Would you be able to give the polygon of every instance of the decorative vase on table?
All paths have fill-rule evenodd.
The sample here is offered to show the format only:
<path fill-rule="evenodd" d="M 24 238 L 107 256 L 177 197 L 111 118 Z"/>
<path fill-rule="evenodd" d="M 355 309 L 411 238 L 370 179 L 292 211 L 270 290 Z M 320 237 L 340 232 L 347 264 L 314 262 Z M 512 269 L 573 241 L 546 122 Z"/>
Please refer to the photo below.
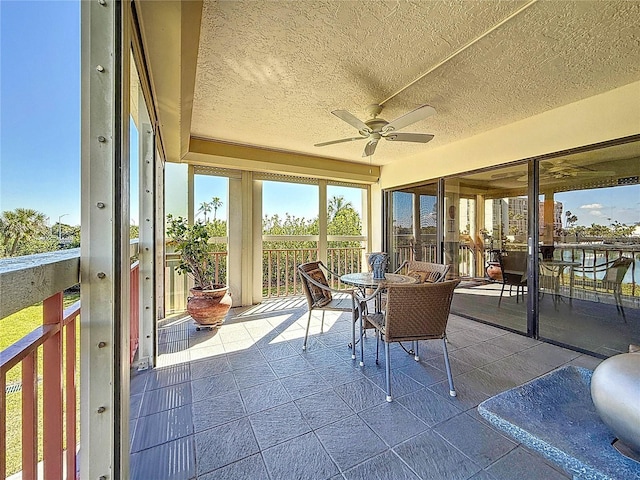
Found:
<path fill-rule="evenodd" d="M 222 325 L 232 304 L 231 295 L 228 290 L 228 286 L 220 284 L 215 284 L 212 289 L 191 288 L 187 303 L 187 311 L 197 323 L 197 324 L 210 329 L 216 328 Z M 201 328 L 197 326 L 197 331 Z"/>
<path fill-rule="evenodd" d="M 373 279 L 384 279 L 387 268 L 388 260 L 388 254 L 384 252 L 376 252 L 368 254 L 367 260 L 371 270 L 373 274 Z"/>

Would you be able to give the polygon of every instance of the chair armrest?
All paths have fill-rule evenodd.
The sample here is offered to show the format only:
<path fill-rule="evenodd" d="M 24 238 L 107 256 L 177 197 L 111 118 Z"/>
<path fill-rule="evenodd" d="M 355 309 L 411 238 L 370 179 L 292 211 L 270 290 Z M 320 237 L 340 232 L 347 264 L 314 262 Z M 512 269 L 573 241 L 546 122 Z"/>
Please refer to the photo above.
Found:
<path fill-rule="evenodd" d="M 371 294 L 367 296 L 363 296 L 361 295 L 356 291 L 355 290 L 353 294 L 356 300 L 356 302 L 361 303 L 365 303 L 375 298 L 380 292 L 386 288 L 382 285 L 379 285 Z"/>
<path fill-rule="evenodd" d="M 398 274 L 401 270 L 407 266 L 408 262 L 406 259 L 405 261 L 403 261 L 401 265 L 393 272 L 394 274 Z"/>
<path fill-rule="evenodd" d="M 353 288 L 345 289 L 336 289 L 324 284 L 317 281 L 310 276 L 305 272 L 299 269 L 299 273 L 304 276 L 307 281 L 312 284 L 323 290 L 327 290 L 332 292 L 352 295 L 355 295 L 355 291 Z"/>
<path fill-rule="evenodd" d="M 339 281 L 340 277 L 340 274 L 329 269 L 324 263 L 320 262 L 319 261 L 319 266 L 327 273 L 332 277 Z"/>

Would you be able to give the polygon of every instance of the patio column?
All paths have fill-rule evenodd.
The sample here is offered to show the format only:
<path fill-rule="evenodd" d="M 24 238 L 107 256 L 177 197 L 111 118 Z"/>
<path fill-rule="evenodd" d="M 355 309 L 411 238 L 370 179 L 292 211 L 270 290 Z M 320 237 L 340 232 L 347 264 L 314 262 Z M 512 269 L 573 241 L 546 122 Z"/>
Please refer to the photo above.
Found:
<path fill-rule="evenodd" d="M 166 315 L 165 308 L 165 203 L 165 163 L 162 157 L 158 153 L 154 142 L 154 193 L 154 213 L 155 217 L 154 228 L 154 240 L 155 246 L 154 253 L 155 275 L 155 320 L 163 319 Z M 154 327 L 154 349 L 157 340 Z"/>
<path fill-rule="evenodd" d="M 542 217 L 544 222 L 542 231 L 543 235 L 543 245 L 554 245 L 554 224 L 555 220 L 554 195 L 554 190 L 546 190 L 544 194 L 543 213 Z"/>
<path fill-rule="evenodd" d="M 479 277 L 484 277 L 486 265 L 485 264 L 485 257 L 484 253 L 485 251 L 484 238 L 481 232 L 485 227 L 485 195 L 476 195 L 475 200 L 476 207 L 475 212 L 475 230 L 473 238 L 475 249 L 475 269 L 474 276 Z"/>
<path fill-rule="evenodd" d="M 143 369 L 154 365 L 155 337 L 155 254 L 155 225 L 156 217 L 154 212 L 155 198 L 154 131 L 145 107 L 144 97 L 140 88 L 138 96 L 139 156 L 139 248 L 138 252 L 139 264 L 139 293 L 140 297 L 139 324 L 138 368 Z"/>
<path fill-rule="evenodd" d="M 262 181 L 254 180 L 252 172 L 243 171 L 240 178 L 229 178 L 229 208 L 228 229 L 229 233 L 228 268 L 229 282 L 234 306 L 260 304 L 262 297 Z"/>
<path fill-rule="evenodd" d="M 326 265 L 328 265 L 328 254 L 327 227 L 328 223 L 327 216 L 327 180 L 319 180 L 318 185 L 319 192 L 318 219 L 319 234 L 318 241 L 318 259 L 322 261 Z"/>
<path fill-rule="evenodd" d="M 129 113 L 130 5 L 125 2 L 81 2 L 81 264 L 81 300 L 82 304 L 81 327 L 81 431 L 80 470 L 82 479 L 129 478 L 129 242 Z"/>
<path fill-rule="evenodd" d="M 377 229 L 377 236 L 374 242 L 379 246 L 376 251 L 382 251 L 382 244 L 383 240 L 382 236 L 381 193 L 380 188 L 376 189 L 378 207 L 375 211 L 376 215 L 374 219 L 372 219 L 372 188 L 369 186 L 362 190 L 362 234 L 366 236 L 366 243 L 362 252 L 361 265 L 366 266 L 366 252 L 374 251 L 372 248 L 373 243 L 372 236 L 373 226 L 375 225 Z"/>

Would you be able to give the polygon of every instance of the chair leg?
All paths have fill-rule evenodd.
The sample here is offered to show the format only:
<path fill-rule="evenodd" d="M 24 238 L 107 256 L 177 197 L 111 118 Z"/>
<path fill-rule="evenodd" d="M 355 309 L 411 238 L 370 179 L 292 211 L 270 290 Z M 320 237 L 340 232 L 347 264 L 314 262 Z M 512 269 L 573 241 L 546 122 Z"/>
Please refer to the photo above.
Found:
<path fill-rule="evenodd" d="M 450 390 L 449 395 L 455 397 L 457 394 L 454 387 L 449 358 L 446 343 L 445 338 L 443 338 L 443 346 L 445 365 L 449 384 Z"/>
<path fill-rule="evenodd" d="M 391 388 L 391 383 L 390 374 L 391 376 L 390 366 L 389 342 L 385 341 L 385 358 L 386 366 L 385 364 L 386 380 L 386 390 L 387 394 L 386 399 L 387 403 L 392 401 Z"/>
<path fill-rule="evenodd" d="M 359 321 L 360 345 L 360 357 L 361 355 L 360 366 L 364 368 L 364 344 L 363 340 L 364 338 L 363 336 L 364 330 L 363 315 L 360 315 Z M 355 320 L 354 323 L 355 325 Z"/>
<path fill-rule="evenodd" d="M 626 316 L 623 308 L 621 294 L 621 290 L 616 289 L 614 292 L 614 296 L 619 313 L 623 316 L 624 323 L 627 323 L 626 318 Z"/>
<path fill-rule="evenodd" d="M 500 307 L 501 302 L 505 286 L 505 285 L 503 282 L 500 294 L 498 306 Z"/>
<path fill-rule="evenodd" d="M 379 347 L 380 335 L 378 331 L 376 330 L 375 334 L 376 336 L 376 365 L 379 365 Z"/>
<path fill-rule="evenodd" d="M 321 335 L 323 333 L 324 321 L 325 316 L 325 312 L 323 309 L 322 313 L 321 322 L 321 327 L 320 331 Z"/>
<path fill-rule="evenodd" d="M 419 360 L 419 352 L 418 350 L 419 346 L 419 342 L 417 341 L 413 341 L 412 344 L 412 348 L 414 352 L 414 359 L 417 363 Z"/>
<path fill-rule="evenodd" d="M 304 341 L 302 349 L 304 351 L 306 351 L 308 336 L 310 325 L 312 311 L 310 310 L 308 315 L 308 319 L 306 328 Z"/>
<path fill-rule="evenodd" d="M 352 341 L 350 345 L 350 346 L 352 350 L 352 360 L 356 360 L 356 336 L 355 332 L 357 319 L 356 318 L 354 313 L 354 317 L 352 319 Z"/>

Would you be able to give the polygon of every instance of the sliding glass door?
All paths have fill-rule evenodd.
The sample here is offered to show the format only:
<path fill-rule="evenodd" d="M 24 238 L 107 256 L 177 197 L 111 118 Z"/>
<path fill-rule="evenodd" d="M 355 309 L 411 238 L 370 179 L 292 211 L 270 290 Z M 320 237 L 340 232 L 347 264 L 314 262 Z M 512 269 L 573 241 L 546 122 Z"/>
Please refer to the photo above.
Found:
<path fill-rule="evenodd" d="M 634 142 L 541 161 L 539 166 L 540 188 L 539 337 L 607 356 L 626 351 L 630 343 L 640 344 L 640 212 L 640 143 Z"/>
<path fill-rule="evenodd" d="M 452 306 L 452 312 L 522 332 L 527 332 L 527 272 L 526 253 L 528 210 L 528 184 L 527 163 L 498 169 L 456 176 L 445 180 L 444 262 L 450 265 L 450 276 L 461 279 L 461 283 L 456 292 Z M 501 270 L 501 262 L 508 271 Z"/>

